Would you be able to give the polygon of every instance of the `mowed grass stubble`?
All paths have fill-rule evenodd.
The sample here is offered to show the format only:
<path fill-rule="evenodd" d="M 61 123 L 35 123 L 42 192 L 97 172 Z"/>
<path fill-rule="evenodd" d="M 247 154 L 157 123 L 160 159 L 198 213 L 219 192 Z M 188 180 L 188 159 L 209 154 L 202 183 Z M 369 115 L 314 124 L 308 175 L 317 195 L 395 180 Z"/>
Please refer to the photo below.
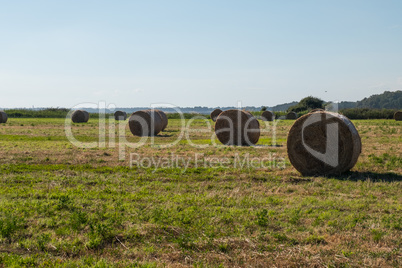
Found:
<path fill-rule="evenodd" d="M 168 128 L 155 138 L 156 147 L 148 143 L 137 149 L 126 148 L 126 160 L 119 160 L 118 145 L 110 149 L 109 126 L 116 123 L 114 119 L 106 122 L 105 148 L 80 149 L 71 144 L 64 134 L 64 119 L 15 119 L 11 118 L 0 130 L 0 263 L 6 266 L 46 266 L 59 265 L 120 266 L 135 265 L 149 267 L 161 265 L 208 266 L 308 266 L 370 266 L 401 267 L 402 201 L 401 127 L 399 122 L 392 120 L 363 120 L 353 121 L 362 138 L 363 152 L 351 173 L 336 177 L 303 177 L 290 165 L 286 155 L 286 135 L 294 121 L 280 121 L 276 128 L 276 142 L 272 140 L 272 132 L 263 133 L 256 147 L 211 146 L 212 124 L 197 119 L 191 123 L 192 128 L 204 131 L 189 131 L 188 135 L 197 148 L 184 139 L 170 149 L 159 146 L 174 141 L 180 133 L 181 121 L 170 119 Z M 129 166 L 130 153 L 156 159 L 176 155 L 189 160 L 189 167 L 184 171 L 180 165 L 163 168 Z M 91 120 L 86 124 L 73 124 L 72 130 L 77 139 L 84 142 L 93 142 L 99 139 L 98 120 Z M 262 158 L 268 155 L 282 162 L 276 166 L 249 168 L 231 165 L 239 158 Z M 195 163 L 193 154 L 200 154 L 202 159 L 229 158 L 229 165 Z M 134 137 L 127 127 L 125 135 L 130 142 L 139 141 L 140 137 Z M 117 142 L 120 134 L 116 125 L 114 136 Z M 261 127 L 266 123 L 273 123 L 260 121 Z"/>

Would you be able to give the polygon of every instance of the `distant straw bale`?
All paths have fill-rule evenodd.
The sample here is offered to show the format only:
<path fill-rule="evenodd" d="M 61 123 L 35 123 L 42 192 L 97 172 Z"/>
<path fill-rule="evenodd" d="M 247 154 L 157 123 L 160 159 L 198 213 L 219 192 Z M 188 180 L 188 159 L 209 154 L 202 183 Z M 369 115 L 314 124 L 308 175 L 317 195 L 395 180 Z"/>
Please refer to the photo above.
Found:
<path fill-rule="evenodd" d="M 84 123 L 88 122 L 89 118 L 89 113 L 87 111 L 81 110 L 77 110 L 72 113 L 71 118 L 74 123 Z"/>
<path fill-rule="evenodd" d="M 212 111 L 210 115 L 210 116 L 213 122 L 214 120 L 214 123 L 221 112 L 222 114 L 222 110 L 220 109 L 216 109 Z"/>
<path fill-rule="evenodd" d="M 273 121 L 275 117 L 274 113 L 271 111 L 267 111 L 269 110 L 265 111 L 261 114 L 261 119 L 264 121 Z"/>
<path fill-rule="evenodd" d="M 6 123 L 8 119 L 8 118 L 7 114 L 3 111 L 0 111 L 0 123 Z"/>
<path fill-rule="evenodd" d="M 402 121 L 402 111 L 397 111 L 396 113 L 395 111 L 394 118 L 397 122 L 398 121 Z"/>
<path fill-rule="evenodd" d="M 116 111 L 114 114 L 115 120 L 119 120 L 123 121 L 127 119 L 127 113 L 123 111 Z"/>
<path fill-rule="evenodd" d="M 164 131 L 168 124 L 168 118 L 165 112 L 164 112 L 160 110 L 156 110 L 156 112 L 158 112 L 162 120 L 162 127 L 161 131 Z"/>
<path fill-rule="evenodd" d="M 297 119 L 298 116 L 297 113 L 293 112 L 290 112 L 286 114 L 286 119 L 290 120 L 294 120 Z"/>
<path fill-rule="evenodd" d="M 130 116 L 129 121 L 129 128 L 133 135 L 138 136 L 153 136 L 158 134 L 163 128 L 163 124 L 161 114 L 154 110 L 143 110 L 135 112 Z"/>
<path fill-rule="evenodd" d="M 240 145 L 238 146 L 247 145 L 253 145 L 257 143 L 259 139 L 260 135 L 260 131 L 259 124 L 258 120 L 250 113 L 245 111 L 237 110 L 233 109 L 222 112 L 219 116 L 216 121 L 215 128 L 215 132 L 219 140 L 222 144 L 229 145 Z"/>

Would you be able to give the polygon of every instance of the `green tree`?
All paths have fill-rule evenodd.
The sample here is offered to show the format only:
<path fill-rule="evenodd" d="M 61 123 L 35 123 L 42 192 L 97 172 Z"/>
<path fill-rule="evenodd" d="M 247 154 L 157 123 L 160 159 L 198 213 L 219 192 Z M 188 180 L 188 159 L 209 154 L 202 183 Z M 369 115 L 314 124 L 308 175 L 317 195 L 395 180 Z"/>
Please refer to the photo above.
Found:
<path fill-rule="evenodd" d="M 303 98 L 299 103 L 295 105 L 290 107 L 288 110 L 288 112 L 292 111 L 295 112 L 299 112 L 303 111 L 316 109 L 320 108 L 322 109 L 324 105 L 324 101 L 320 99 L 315 97 L 309 96 L 310 97 Z"/>

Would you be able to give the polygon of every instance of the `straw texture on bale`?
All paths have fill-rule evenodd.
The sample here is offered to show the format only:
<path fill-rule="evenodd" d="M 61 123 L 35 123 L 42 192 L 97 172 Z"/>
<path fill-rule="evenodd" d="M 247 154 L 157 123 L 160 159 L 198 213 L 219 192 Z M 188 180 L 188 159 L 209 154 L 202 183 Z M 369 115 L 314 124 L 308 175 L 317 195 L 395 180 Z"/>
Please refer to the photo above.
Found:
<path fill-rule="evenodd" d="M 0 111 L 0 123 L 6 123 L 8 119 L 8 117 L 6 113 L 2 111 Z"/>
<path fill-rule="evenodd" d="M 168 119 L 166 114 L 164 114 L 166 113 L 160 110 L 156 110 L 159 114 L 162 120 L 162 127 L 161 131 L 164 131 L 168 124 Z"/>
<path fill-rule="evenodd" d="M 89 113 L 87 111 L 81 110 L 77 110 L 72 113 L 71 118 L 74 123 L 84 123 L 88 122 L 89 118 Z"/>
<path fill-rule="evenodd" d="M 262 120 L 265 121 L 273 121 L 275 117 L 274 113 L 270 111 L 264 111 L 261 115 Z"/>
<path fill-rule="evenodd" d="M 162 129 L 163 125 L 161 115 L 157 111 L 153 110 L 143 110 L 135 112 L 130 116 L 129 121 L 129 127 L 132 134 L 136 136 L 153 136 L 158 134 Z"/>
<path fill-rule="evenodd" d="M 311 113 L 319 111 L 324 111 L 324 110 L 320 108 L 317 108 L 312 110 L 308 113 Z"/>
<path fill-rule="evenodd" d="M 89 113 L 87 111 L 83 110 L 83 112 L 85 116 L 85 122 L 89 122 L 88 121 L 90 117 Z"/>
<path fill-rule="evenodd" d="M 116 111 L 114 114 L 115 120 L 121 120 L 123 121 L 127 119 L 127 113 L 123 111 Z"/>
<path fill-rule="evenodd" d="M 287 151 L 290 162 L 303 176 L 313 176 L 338 175 L 350 170 L 356 163 L 361 152 L 361 140 L 357 130 L 350 120 L 346 117 L 339 114 L 322 111 L 318 111 L 313 113 L 309 113 L 299 118 L 293 125 L 288 133 L 287 144 Z"/>
<path fill-rule="evenodd" d="M 294 120 L 297 119 L 298 116 L 297 113 L 293 112 L 290 112 L 286 114 L 286 119 L 290 120 Z"/>
<path fill-rule="evenodd" d="M 402 111 L 397 111 L 396 113 L 395 111 L 394 118 L 397 122 L 398 121 L 402 121 Z"/>
<path fill-rule="evenodd" d="M 89 113 L 87 111 L 83 110 L 83 111 L 85 115 L 85 122 L 89 122 L 88 121 L 90 117 Z"/>
<path fill-rule="evenodd" d="M 244 146 L 253 145 L 257 143 L 259 139 L 260 135 L 260 130 L 258 121 L 251 113 L 244 111 L 232 109 L 222 112 L 219 116 L 216 121 L 215 128 L 215 132 L 220 142 L 225 145 L 235 145 Z"/>
<path fill-rule="evenodd" d="M 216 121 L 220 113 L 222 113 L 222 110 L 220 109 L 216 109 L 212 111 L 210 115 L 211 118 L 213 122 L 217 122 Z"/>

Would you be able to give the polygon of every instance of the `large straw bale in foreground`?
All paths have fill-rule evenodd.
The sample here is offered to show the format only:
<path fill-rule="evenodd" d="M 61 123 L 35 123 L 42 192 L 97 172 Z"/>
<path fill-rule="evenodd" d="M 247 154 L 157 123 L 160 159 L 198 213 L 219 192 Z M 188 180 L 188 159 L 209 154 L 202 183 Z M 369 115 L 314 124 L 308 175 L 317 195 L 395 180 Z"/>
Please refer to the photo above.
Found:
<path fill-rule="evenodd" d="M 360 137 L 355 127 L 349 119 L 342 115 L 323 111 L 316 112 L 307 114 L 299 118 L 293 125 L 288 133 L 287 146 L 287 151 L 290 162 L 302 175 L 310 176 L 311 175 L 335 175 L 340 174 L 349 170 L 355 165 L 360 154 L 362 146 Z"/>

